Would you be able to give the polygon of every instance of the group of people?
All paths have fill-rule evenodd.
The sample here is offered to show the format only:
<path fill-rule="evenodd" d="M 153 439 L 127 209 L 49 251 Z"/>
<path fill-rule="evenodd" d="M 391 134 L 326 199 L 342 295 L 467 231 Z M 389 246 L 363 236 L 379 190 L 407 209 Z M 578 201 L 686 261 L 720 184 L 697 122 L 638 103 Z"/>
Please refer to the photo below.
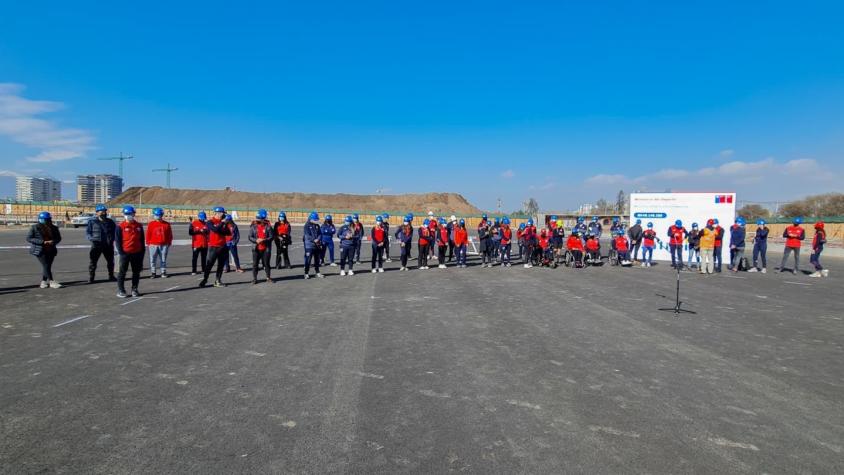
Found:
<path fill-rule="evenodd" d="M 392 234 L 387 213 L 378 216 L 367 233 L 358 214 L 347 215 L 338 228 L 329 214 L 321 221 L 315 210 L 303 225 L 304 279 L 311 278 L 311 266 L 315 277 L 322 278 L 321 265 L 335 266 L 335 236 L 340 241 L 340 276 L 354 276 L 354 265 L 360 263 L 361 249 L 367 235 L 371 246 L 371 273 L 384 272 L 384 262 L 390 262 L 390 241 L 394 239 L 400 246 L 401 271 L 407 271 L 415 242 L 417 269 L 426 270 L 433 259 L 439 269 L 456 259 L 457 268 L 465 268 L 470 238 L 465 219 L 437 217 L 431 212 L 416 226 L 413 213 L 407 213 Z M 581 216 L 567 237 L 563 220 L 554 215 L 539 230 L 531 218 L 513 230 L 509 217 L 490 219 L 485 213 L 476 229 L 480 267 L 509 266 L 518 259 L 525 268 L 540 266 L 555 267 L 562 262 L 577 268 L 602 262 L 601 240 L 603 227 L 597 216 L 589 223 Z M 96 216 L 87 223 L 86 236 L 91 244 L 89 255 L 89 283 L 93 283 L 100 258 L 105 258 L 109 280 L 117 283 L 119 297 L 140 296 L 138 288 L 145 253 L 148 249 L 151 278 L 167 278 L 167 256 L 173 241 L 173 232 L 160 207 L 153 210 L 153 218 L 145 227 L 136 219 L 134 206 L 122 207 L 123 220 L 117 223 L 109 217 L 106 205 L 96 205 Z M 217 206 L 210 219 L 203 210 L 191 223 L 188 231 L 192 246 L 191 275 L 203 274 L 199 286 L 207 286 L 212 270 L 215 274 L 214 287 L 222 287 L 222 273 L 230 271 L 230 259 L 236 272 L 243 272 L 237 251 L 240 235 L 238 226 L 222 206 Z M 697 269 L 703 274 L 721 272 L 723 243 L 726 231 L 716 219 L 709 219 L 702 229 L 694 222 L 688 230 L 679 219 L 666 232 L 673 267 L 679 269 Z M 250 226 L 248 239 L 252 246 L 252 283 L 257 285 L 259 271 L 263 270 L 267 282 L 272 282 L 271 269 L 290 268 L 291 224 L 282 211 L 275 222 L 270 222 L 267 210 L 260 208 Z M 629 266 L 638 261 L 643 268 L 652 266 L 654 249 L 661 240 L 650 221 L 643 227 L 641 219 L 625 230 L 619 217 L 612 219 L 609 257 L 616 265 Z M 745 263 L 746 222 L 739 216 L 730 228 L 729 271 L 766 272 L 767 239 L 770 231 L 763 219 L 758 220 L 753 242 L 752 266 Z M 43 211 L 27 235 L 31 254 L 37 257 L 42 267 L 41 288 L 61 288 L 52 273 L 52 264 L 62 237 L 49 212 Z M 806 237 L 800 217 L 784 230 L 785 249 L 780 270 L 784 271 L 788 259 L 793 255 L 794 265 L 791 271 L 797 273 L 801 246 Z M 829 272 L 820 265 L 820 256 L 826 243 L 824 222 L 815 222 L 810 261 L 815 269 L 813 277 L 827 276 Z M 126 274 L 131 267 L 131 291 L 127 293 L 125 287 Z M 114 258 L 115 249 L 120 259 L 116 277 Z M 688 261 L 683 260 L 683 248 L 688 249 Z M 274 246 L 276 254 L 275 263 L 270 264 Z M 512 257 L 514 242 L 519 256 Z"/>

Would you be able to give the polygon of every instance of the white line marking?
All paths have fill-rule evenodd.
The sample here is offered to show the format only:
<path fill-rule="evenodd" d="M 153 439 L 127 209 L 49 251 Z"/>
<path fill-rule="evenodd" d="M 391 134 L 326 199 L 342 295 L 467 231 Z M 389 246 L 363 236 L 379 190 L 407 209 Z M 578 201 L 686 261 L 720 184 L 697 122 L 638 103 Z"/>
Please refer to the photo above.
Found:
<path fill-rule="evenodd" d="M 746 277 L 738 276 L 729 275 L 725 275 L 723 276 L 729 278 L 742 279 L 746 279 Z"/>
<path fill-rule="evenodd" d="M 252 356 L 262 357 L 266 356 L 266 353 L 262 353 L 250 350 L 246 350 L 245 353 Z"/>
<path fill-rule="evenodd" d="M 352 371 L 352 374 L 354 374 L 358 376 L 381 380 L 384 379 L 384 376 L 371 373 L 366 373 L 358 371 Z"/>
<path fill-rule="evenodd" d="M 788 281 L 784 281 L 784 283 L 796 285 L 810 286 L 813 284 L 808 283 L 798 282 Z"/>
<path fill-rule="evenodd" d="M 143 299 L 155 299 L 158 297 L 152 296 L 140 296 L 142 297 L 135 298 L 119 305 L 123 306 L 139 301 Z"/>
<path fill-rule="evenodd" d="M 182 285 L 177 285 L 172 287 L 171 287 L 164 290 L 164 292 L 168 292 L 172 290 L 174 290 L 180 287 Z"/>
<path fill-rule="evenodd" d="M 90 317 L 92 315 L 85 315 L 77 317 L 65 321 L 55 325 L 53 325 L 53 328 L 55 328 L 71 323 Z"/>

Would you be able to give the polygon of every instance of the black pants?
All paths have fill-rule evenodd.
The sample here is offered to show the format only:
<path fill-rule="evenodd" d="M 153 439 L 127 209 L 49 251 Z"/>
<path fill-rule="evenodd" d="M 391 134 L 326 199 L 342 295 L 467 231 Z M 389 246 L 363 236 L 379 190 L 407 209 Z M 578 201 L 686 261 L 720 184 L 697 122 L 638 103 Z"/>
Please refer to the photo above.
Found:
<path fill-rule="evenodd" d="M 109 277 L 114 277 L 114 248 L 101 244 L 93 244 L 89 253 L 89 274 L 92 279 L 94 278 L 98 262 L 101 255 L 105 258 Z"/>
<path fill-rule="evenodd" d="M 259 264 L 263 264 L 265 274 L 267 279 L 271 278 L 270 260 L 271 248 L 267 248 L 262 250 L 257 249 L 257 247 L 253 247 L 252 252 L 252 268 L 253 280 L 257 279 L 258 270 Z"/>
<path fill-rule="evenodd" d="M 362 245 L 362 238 L 360 238 L 355 241 L 355 260 L 356 262 L 360 262 L 360 256 Z"/>
<path fill-rule="evenodd" d="M 52 265 L 57 254 L 55 251 L 51 252 L 43 251 L 41 255 L 36 256 L 38 260 L 42 267 L 42 281 L 49 281 L 53 280 L 52 269 Z"/>
<path fill-rule="evenodd" d="M 311 264 L 313 264 L 314 269 L 317 274 L 320 274 L 320 259 L 323 252 L 323 249 L 319 247 L 315 247 L 311 249 L 305 249 L 304 260 L 304 273 L 308 274 L 310 270 Z"/>
<path fill-rule="evenodd" d="M 438 259 L 440 264 L 445 264 L 447 246 L 439 246 L 438 244 Z"/>
<path fill-rule="evenodd" d="M 132 275 L 131 278 L 131 287 L 133 291 L 138 289 L 138 286 L 143 266 L 143 262 L 145 251 L 129 254 L 124 254 L 120 256 L 119 271 L 118 270 L 117 282 L 119 291 L 125 292 L 124 282 L 128 268 L 131 266 Z"/>
<path fill-rule="evenodd" d="M 193 248 L 192 253 L 192 272 L 197 274 L 197 263 L 198 257 L 200 260 L 201 272 L 205 272 L 208 249 L 207 247 L 202 247 L 200 248 Z"/>
<path fill-rule="evenodd" d="M 222 277 L 223 271 L 225 266 L 228 262 L 228 248 L 224 246 L 219 247 L 209 247 L 204 273 L 203 281 L 207 282 L 210 273 L 215 264 L 217 265 L 216 272 L 216 280 L 219 281 Z"/>
<path fill-rule="evenodd" d="M 344 270 L 347 263 L 350 271 L 353 270 L 354 259 L 353 258 L 354 250 L 354 246 L 344 247 L 341 246 L 340 259 L 340 271 Z"/>
<path fill-rule="evenodd" d="M 491 256 L 489 238 L 481 239 L 479 241 L 480 252 L 482 260 L 482 264 L 491 263 Z"/>
<path fill-rule="evenodd" d="M 372 269 L 376 269 L 376 261 L 377 263 L 377 268 L 382 268 L 384 259 L 384 247 L 373 243 L 372 248 L 372 256 L 371 263 Z"/>
<path fill-rule="evenodd" d="M 384 243 L 384 250 L 386 258 L 386 259 L 390 259 L 390 240 L 389 236 L 385 236 Z"/>
<path fill-rule="evenodd" d="M 401 246 L 400 254 L 401 260 L 401 266 L 403 267 L 407 267 L 407 264 L 410 253 L 410 248 L 411 244 L 409 243 L 402 243 Z"/>
<path fill-rule="evenodd" d="M 275 240 L 276 252 L 276 256 L 275 265 L 277 269 L 281 269 L 283 265 L 284 266 L 290 269 L 291 265 L 290 260 L 288 253 L 288 245 L 280 239 Z"/>
<path fill-rule="evenodd" d="M 448 246 L 448 261 L 450 262 L 453 260 L 455 245 L 453 241 L 449 239 Z"/>
<path fill-rule="evenodd" d="M 418 267 L 424 267 L 428 265 L 428 244 L 418 243 L 418 250 L 419 253 L 418 258 Z"/>

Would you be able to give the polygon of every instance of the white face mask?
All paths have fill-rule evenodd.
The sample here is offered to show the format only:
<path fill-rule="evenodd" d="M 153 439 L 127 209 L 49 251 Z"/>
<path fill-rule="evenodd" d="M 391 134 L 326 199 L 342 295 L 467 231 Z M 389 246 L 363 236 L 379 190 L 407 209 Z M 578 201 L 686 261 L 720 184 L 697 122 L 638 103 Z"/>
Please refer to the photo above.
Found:
<path fill-rule="evenodd" d="M 125 215 L 125 220 L 128 222 L 134 222 L 135 218 L 135 216 L 133 215 Z"/>

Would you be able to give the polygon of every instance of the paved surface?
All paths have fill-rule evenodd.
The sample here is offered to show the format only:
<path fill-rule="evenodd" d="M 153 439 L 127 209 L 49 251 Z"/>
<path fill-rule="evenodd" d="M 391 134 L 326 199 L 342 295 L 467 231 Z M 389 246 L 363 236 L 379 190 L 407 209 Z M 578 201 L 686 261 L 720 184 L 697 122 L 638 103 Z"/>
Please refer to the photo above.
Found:
<path fill-rule="evenodd" d="M 56 266 L 61 280 L 75 284 L 59 290 L 38 289 L 38 265 L 23 249 L 0 251 L 0 472 L 143 473 L 325 473 L 463 472 L 484 473 L 686 473 L 693 472 L 844 473 L 844 329 L 839 261 L 828 261 L 834 272 L 827 280 L 780 274 L 706 277 L 683 273 L 683 305 L 699 313 L 678 317 L 655 309 L 672 306 L 675 276 L 668 268 L 523 269 L 479 268 L 397 272 L 394 261 L 387 273 L 340 278 L 332 267 L 326 279 L 304 281 L 300 269 L 276 273 L 277 283 L 251 286 L 249 274 L 226 274 L 227 289 L 196 289 L 196 278 L 187 275 L 188 247 L 178 247 L 171 254 L 171 279 L 141 281 L 142 300 L 116 298 L 113 283 L 84 284 L 87 253 L 81 249 L 62 249 Z M 22 231 L 0 232 L 0 247 L 22 243 Z M 84 243 L 80 231 L 69 230 L 64 243 Z M 292 253 L 301 262 L 301 248 Z"/>

